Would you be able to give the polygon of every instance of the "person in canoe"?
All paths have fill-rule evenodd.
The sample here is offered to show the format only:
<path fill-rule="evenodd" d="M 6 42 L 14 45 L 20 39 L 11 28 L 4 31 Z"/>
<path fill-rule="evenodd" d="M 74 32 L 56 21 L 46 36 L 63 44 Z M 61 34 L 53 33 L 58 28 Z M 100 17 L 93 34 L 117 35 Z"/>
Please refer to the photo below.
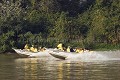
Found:
<path fill-rule="evenodd" d="M 67 52 L 71 52 L 82 53 L 90 50 L 87 49 L 79 48 L 76 48 L 74 49 L 69 46 L 68 46 L 66 50 Z"/>
<path fill-rule="evenodd" d="M 73 49 L 73 47 L 72 49 L 69 45 L 66 49 L 62 43 L 61 43 L 57 45 L 57 49 L 64 51 L 71 52 L 75 52 Z"/>
<path fill-rule="evenodd" d="M 84 51 L 84 49 L 80 48 L 76 48 L 75 52 L 78 53 L 83 53 Z"/>
<path fill-rule="evenodd" d="M 25 44 L 24 49 L 25 50 L 30 51 L 28 44 Z"/>
<path fill-rule="evenodd" d="M 82 53 L 87 52 L 92 53 L 94 51 L 89 50 L 91 49 L 83 48 L 76 48 L 75 52 L 78 53 Z"/>
<path fill-rule="evenodd" d="M 43 48 L 41 47 L 40 46 L 38 51 L 41 52 L 45 51 L 46 49 L 44 46 Z"/>
<path fill-rule="evenodd" d="M 74 48 L 71 48 L 69 45 L 66 50 L 68 52 L 76 52 L 72 49 Z"/>
<path fill-rule="evenodd" d="M 35 46 L 33 44 L 31 48 L 30 46 L 30 51 L 34 52 L 38 52 L 37 48 L 33 47 Z"/>
<path fill-rule="evenodd" d="M 61 43 L 57 45 L 57 49 L 64 51 L 63 46 L 63 44 Z"/>

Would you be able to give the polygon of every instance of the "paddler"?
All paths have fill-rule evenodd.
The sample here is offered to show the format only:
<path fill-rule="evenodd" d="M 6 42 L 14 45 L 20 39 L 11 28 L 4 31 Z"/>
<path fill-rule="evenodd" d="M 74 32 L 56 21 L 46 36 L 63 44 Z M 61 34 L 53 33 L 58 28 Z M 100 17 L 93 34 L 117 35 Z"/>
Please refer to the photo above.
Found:
<path fill-rule="evenodd" d="M 85 51 L 81 48 L 78 48 L 74 51 L 77 53 L 83 53 Z"/>
<path fill-rule="evenodd" d="M 64 51 L 63 48 L 63 44 L 61 43 L 57 45 L 57 49 Z"/>
<path fill-rule="evenodd" d="M 34 52 L 38 52 L 37 48 L 36 47 L 35 49 L 33 44 L 31 48 L 30 46 L 30 51 Z"/>
<path fill-rule="evenodd" d="M 30 51 L 28 44 L 27 43 L 24 47 L 25 50 Z"/>
<path fill-rule="evenodd" d="M 31 48 L 30 46 L 30 51 L 34 52 L 34 46 L 33 44 Z"/>
<path fill-rule="evenodd" d="M 38 52 L 37 48 L 34 48 L 34 52 Z"/>
<path fill-rule="evenodd" d="M 42 51 L 42 52 L 46 50 L 46 48 L 44 47 L 39 50 Z"/>
<path fill-rule="evenodd" d="M 70 52 L 70 46 L 68 46 L 66 50 L 68 52 Z"/>
<path fill-rule="evenodd" d="M 74 52 L 73 47 L 72 49 L 69 45 L 66 50 L 68 52 Z"/>

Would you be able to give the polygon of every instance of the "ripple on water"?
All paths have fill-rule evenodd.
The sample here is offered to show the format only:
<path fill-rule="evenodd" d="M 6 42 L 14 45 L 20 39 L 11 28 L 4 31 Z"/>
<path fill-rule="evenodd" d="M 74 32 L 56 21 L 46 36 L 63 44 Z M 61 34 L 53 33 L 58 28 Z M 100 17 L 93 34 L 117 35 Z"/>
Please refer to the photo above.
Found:
<path fill-rule="evenodd" d="M 11 60 L 2 59 L 2 61 L 0 67 L 0 76 L 1 80 L 37 80 L 41 79 L 46 80 L 119 80 L 120 78 L 120 60 L 117 60 L 118 57 L 119 59 L 119 53 L 115 53 L 115 56 L 109 56 L 109 55 L 114 53 L 110 52 L 112 53 L 103 53 L 99 52 L 94 54 L 95 55 L 101 54 L 103 56 L 107 56 L 108 60 L 100 60 L 102 59 L 94 60 L 93 61 L 88 59 L 85 62 L 84 58 L 82 61 L 79 56 L 78 59 L 75 55 L 76 59 L 73 59 L 71 58 L 67 60 L 61 60 L 54 58 L 22 58 L 12 59 L 10 58 Z M 86 56 L 86 59 L 88 55 L 84 55 L 81 57 L 85 58 Z M 112 60 L 114 57 L 116 60 Z M 1 55 L 0 58 L 2 58 Z"/>

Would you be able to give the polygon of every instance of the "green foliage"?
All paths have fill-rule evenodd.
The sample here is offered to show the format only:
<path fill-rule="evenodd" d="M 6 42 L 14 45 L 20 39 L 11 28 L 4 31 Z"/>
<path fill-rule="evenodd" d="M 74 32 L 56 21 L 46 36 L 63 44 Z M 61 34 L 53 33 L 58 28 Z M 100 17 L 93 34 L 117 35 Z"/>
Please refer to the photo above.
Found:
<path fill-rule="evenodd" d="M 67 47 L 69 45 L 74 47 L 93 48 L 91 49 L 106 48 L 110 49 L 113 48 L 119 48 L 120 38 L 120 1 L 118 0 L 85 0 L 87 1 L 79 0 L 4 0 L 0 1 L 0 50 L 1 52 L 8 51 L 13 47 L 19 48 L 23 48 L 23 46 L 27 43 L 30 45 L 34 44 L 34 45 L 38 46 L 55 47 L 60 42 L 64 43 Z"/>
<path fill-rule="evenodd" d="M 51 34 L 53 34 L 53 37 L 56 37 L 59 41 L 62 40 L 66 39 L 66 31 L 65 31 L 68 23 L 67 18 L 65 13 L 61 13 L 59 17 L 55 22 L 55 24 Z"/>
<path fill-rule="evenodd" d="M 101 44 L 96 44 L 92 47 L 96 50 L 119 50 L 120 49 L 120 45 L 118 44 L 119 45 L 109 44 L 99 43 Z"/>
<path fill-rule="evenodd" d="M 13 47 L 15 42 L 14 41 L 13 39 L 14 33 L 13 31 L 9 31 L 9 32 L 1 35 L 0 38 L 0 43 L 1 47 L 0 48 L 0 52 L 3 52 L 11 49 L 11 47 Z"/>

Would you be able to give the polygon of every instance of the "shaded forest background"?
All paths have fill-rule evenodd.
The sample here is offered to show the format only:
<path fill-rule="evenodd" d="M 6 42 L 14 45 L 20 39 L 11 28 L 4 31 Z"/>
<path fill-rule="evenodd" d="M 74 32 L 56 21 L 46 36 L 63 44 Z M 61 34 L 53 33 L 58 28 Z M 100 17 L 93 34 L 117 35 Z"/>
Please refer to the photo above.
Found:
<path fill-rule="evenodd" d="M 60 42 L 61 42 L 67 46 L 68 45 L 72 46 L 73 47 L 79 47 L 95 49 L 102 48 L 113 49 L 120 49 L 120 0 L 0 0 L 0 52 L 11 50 L 12 47 L 21 48 L 27 43 L 30 45 L 34 44 L 34 45 L 38 46 L 55 47 Z"/>

